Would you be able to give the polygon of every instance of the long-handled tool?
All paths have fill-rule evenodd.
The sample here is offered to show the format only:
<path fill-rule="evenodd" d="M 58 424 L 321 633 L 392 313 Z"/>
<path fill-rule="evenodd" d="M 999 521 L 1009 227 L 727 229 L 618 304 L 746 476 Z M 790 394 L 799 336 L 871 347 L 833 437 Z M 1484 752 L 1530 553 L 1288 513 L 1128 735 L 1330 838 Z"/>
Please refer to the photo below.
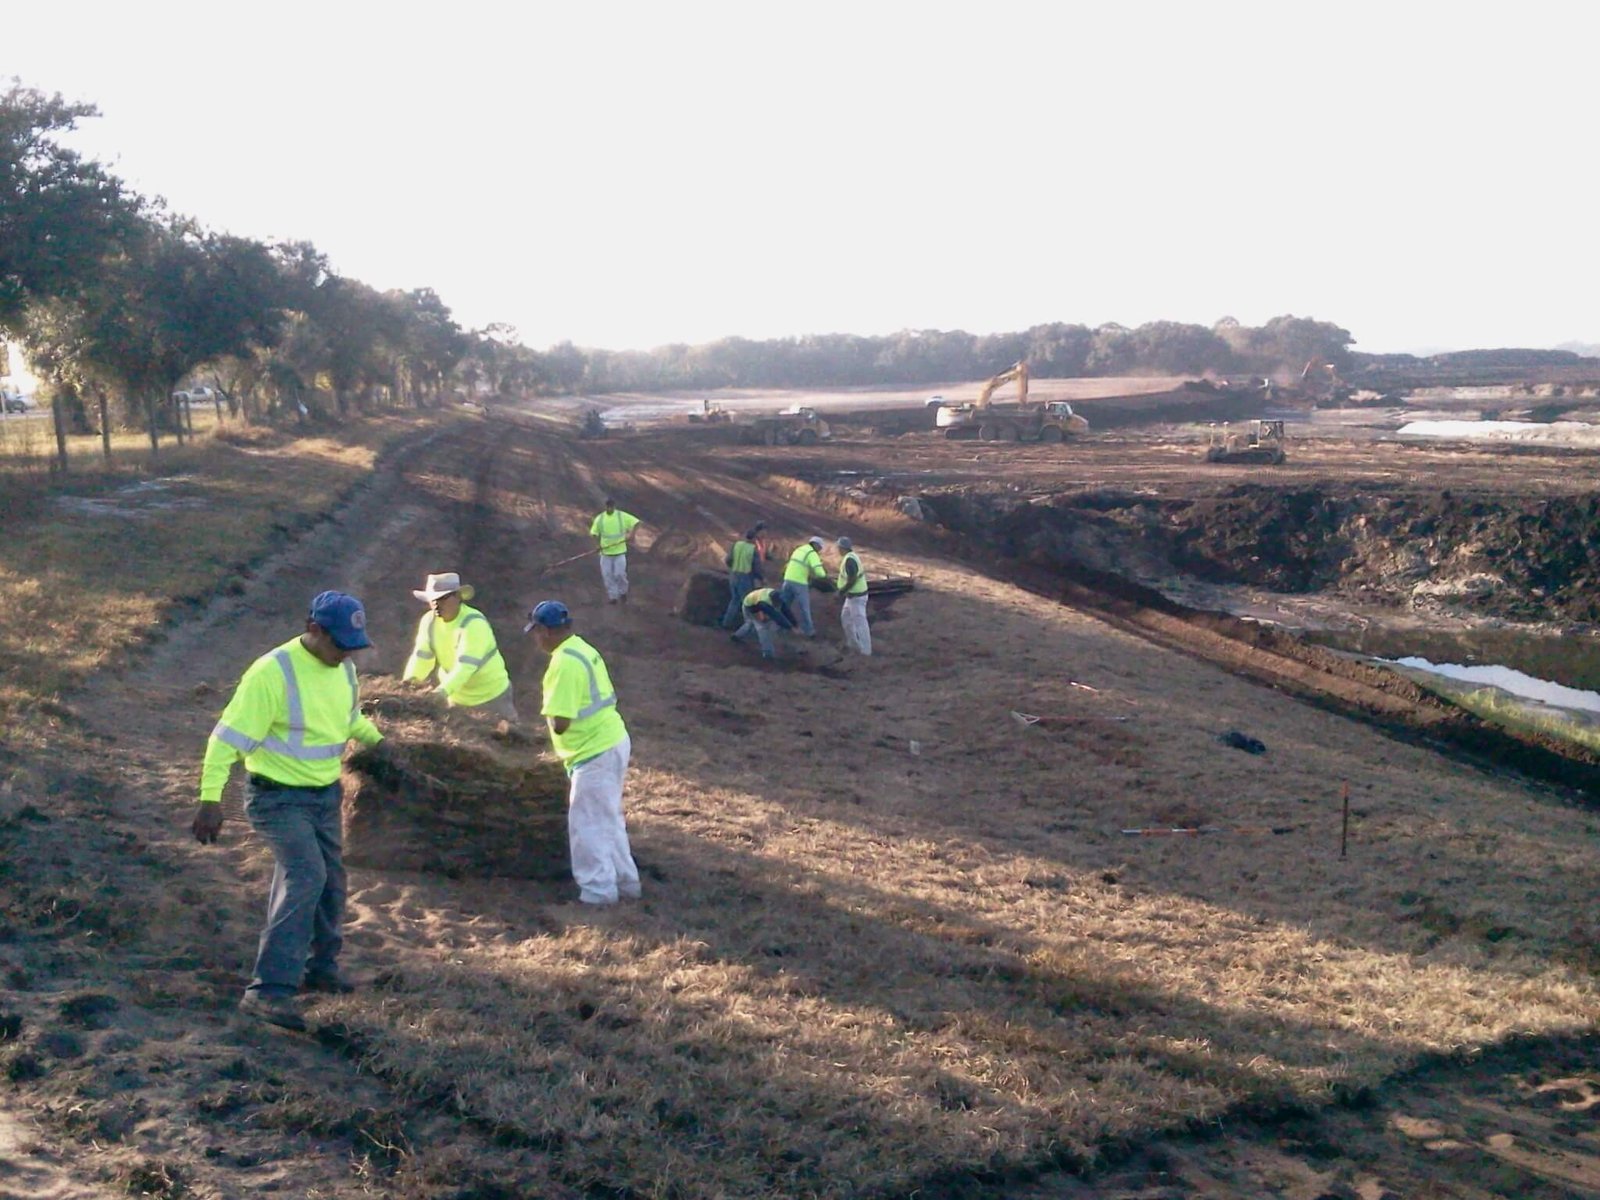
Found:
<path fill-rule="evenodd" d="M 536 576 L 545 574 L 554 569 L 599 553 L 599 548 L 597 547 L 581 553 L 549 564 L 535 572 Z"/>
<path fill-rule="evenodd" d="M 1245 826 L 1239 827 L 1228 827 L 1209 825 L 1194 827 L 1154 827 L 1121 829 L 1122 835 L 1139 836 L 1193 836 L 1228 833 L 1260 835 L 1282 835 L 1292 832 L 1292 827 Z"/>

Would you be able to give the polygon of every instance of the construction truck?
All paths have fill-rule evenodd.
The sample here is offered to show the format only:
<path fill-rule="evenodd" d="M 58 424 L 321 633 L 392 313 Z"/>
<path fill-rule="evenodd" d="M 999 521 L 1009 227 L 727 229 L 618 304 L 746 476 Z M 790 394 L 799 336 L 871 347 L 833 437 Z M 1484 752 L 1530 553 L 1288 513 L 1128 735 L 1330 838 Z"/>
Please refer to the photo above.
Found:
<path fill-rule="evenodd" d="M 1205 454 L 1205 461 L 1213 463 L 1230 463 L 1278 465 L 1286 461 L 1284 421 L 1257 419 L 1247 423 L 1243 429 L 1235 431 L 1225 424 L 1212 430 Z"/>
<path fill-rule="evenodd" d="M 832 438 L 830 426 L 812 408 L 797 406 L 775 414 L 755 417 L 740 427 L 740 441 L 769 445 L 813 445 Z"/>
<path fill-rule="evenodd" d="M 976 438 L 987 441 L 1035 441 L 1055 444 L 1089 432 L 1088 421 L 1073 412 L 1071 405 L 1064 401 L 1030 403 L 1028 399 L 1029 373 L 1025 362 L 1019 362 L 985 382 L 976 400 L 968 403 L 940 404 L 936 414 L 936 426 L 950 439 Z M 993 403 L 993 395 L 1001 386 L 1014 381 L 1018 384 L 1018 398 L 1013 402 Z"/>

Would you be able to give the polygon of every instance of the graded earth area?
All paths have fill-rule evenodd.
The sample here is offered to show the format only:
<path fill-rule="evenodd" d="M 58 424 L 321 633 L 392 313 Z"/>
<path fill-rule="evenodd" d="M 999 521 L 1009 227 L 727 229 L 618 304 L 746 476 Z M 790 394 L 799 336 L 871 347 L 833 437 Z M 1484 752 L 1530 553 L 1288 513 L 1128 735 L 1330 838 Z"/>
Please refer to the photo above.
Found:
<path fill-rule="evenodd" d="M 1343 676 L 1125 595 L 1109 606 L 1089 577 L 1079 606 L 1048 555 L 902 511 L 907 494 L 976 486 L 1030 498 L 1100 488 L 1183 501 L 1265 481 L 1241 468 L 1202 469 L 1179 434 L 1033 449 L 861 436 L 794 452 L 729 446 L 691 429 L 589 440 L 499 415 L 455 423 L 392 456 L 349 505 L 237 586 L 173 624 L 133 668 L 61 700 L 58 755 L 11 761 L 0 821 L 6 844 L 7 1104 L 36 1131 L 9 1141 L 13 1169 L 143 1195 L 682 1196 L 1556 1197 L 1600 1193 L 1600 934 L 1589 898 L 1600 881 L 1600 827 L 1587 786 L 1521 772 L 1428 733 L 1444 710 Z M 543 663 L 517 632 L 530 602 L 561 597 L 609 661 L 636 746 L 627 802 L 646 900 L 599 915 L 574 910 L 565 881 L 355 868 L 348 959 L 368 989 L 315 1004 L 316 1037 L 301 1040 L 239 1025 L 232 1010 L 248 966 L 270 861 L 238 819 L 218 852 L 194 846 L 185 829 L 202 740 L 242 667 L 296 630 L 308 595 L 338 585 L 366 598 L 376 648 L 363 664 L 373 696 L 390 698 L 420 608 L 409 594 L 427 572 L 455 569 L 476 586 L 528 713 Z M 784 548 L 814 533 L 852 536 L 872 576 L 908 576 L 916 587 L 874 610 L 874 657 L 846 656 L 828 597 L 818 595 L 819 639 L 785 641 L 777 664 L 673 613 L 684 579 L 758 518 Z M 1346 443 L 1277 467 L 1362 488 L 1395 470 L 1454 492 L 1578 496 L 1571 462 Z M 603 604 L 584 532 L 605 495 L 644 521 L 628 605 Z M 466 744 L 515 768 L 542 752 L 399 704 L 376 717 L 402 741 Z M 914 488 L 865 485 L 919 471 Z"/>

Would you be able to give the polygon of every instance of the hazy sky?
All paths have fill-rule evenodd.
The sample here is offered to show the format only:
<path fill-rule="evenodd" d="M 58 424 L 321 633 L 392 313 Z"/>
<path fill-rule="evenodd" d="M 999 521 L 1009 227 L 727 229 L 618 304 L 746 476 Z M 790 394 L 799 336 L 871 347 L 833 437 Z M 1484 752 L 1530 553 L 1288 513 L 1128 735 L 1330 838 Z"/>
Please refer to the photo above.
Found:
<path fill-rule="evenodd" d="M 1600 341 L 1594 163 L 1600 7 L 1592 3 L 1017 3 L 996 2 L 620 3 L 257 3 L 53 2 L 9 5 L 0 25 L 0 74 L 101 108 L 74 142 L 133 184 L 217 230 L 315 242 L 339 271 L 380 288 L 432 286 L 467 327 L 508 321 L 528 344 L 645 348 L 675 341 L 927 328 L 1001 332 L 1044 322 L 1261 321 L 1286 312 L 1341 323 L 1368 352 Z"/>

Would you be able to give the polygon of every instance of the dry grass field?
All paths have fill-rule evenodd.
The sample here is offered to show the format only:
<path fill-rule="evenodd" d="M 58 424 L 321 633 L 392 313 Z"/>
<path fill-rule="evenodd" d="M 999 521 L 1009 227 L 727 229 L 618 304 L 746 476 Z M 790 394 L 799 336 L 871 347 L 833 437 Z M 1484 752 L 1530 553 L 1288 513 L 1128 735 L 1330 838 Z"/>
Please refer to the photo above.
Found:
<path fill-rule="evenodd" d="M 763 459 L 674 437 L 586 442 L 501 421 L 458 421 L 392 452 L 330 520 L 311 522 L 372 467 L 370 444 L 212 446 L 185 485 L 214 503 L 152 519 L 73 512 L 40 494 L 36 521 L 61 532 L 5 553 L 7 597 L 36 615 L 30 646 L 6 652 L 14 715 L 1 789 L 5 1065 L 11 1157 L 44 1194 L 412 1196 L 844 1197 L 848 1196 L 1588 1196 L 1600 1189 L 1596 886 L 1600 881 L 1600 815 L 1578 796 L 1384 733 L 1154 644 L 947 557 L 892 510 L 817 502 Z M 636 746 L 627 802 L 646 898 L 602 913 L 579 909 L 565 880 L 356 869 L 347 956 L 369 988 L 316 1004 L 312 1039 L 241 1027 L 231 1013 L 249 963 L 270 861 L 240 820 L 213 851 L 184 840 L 201 744 L 234 679 L 252 657 L 294 632 L 312 592 L 346 586 L 366 599 L 376 646 L 363 665 L 373 694 L 395 698 L 423 574 L 452 568 L 476 585 L 529 714 L 543 663 L 518 633 L 528 603 L 556 595 L 607 657 Z M 777 664 L 671 613 L 679 584 L 759 514 L 786 546 L 814 532 L 855 537 L 871 574 L 912 575 L 917 589 L 874 610 L 874 658 L 846 657 L 829 598 L 818 596 L 819 639 L 785 642 Z M 606 608 L 592 561 L 543 569 L 585 548 L 587 519 L 607 493 L 647 523 L 628 606 Z M 398 700 L 377 718 L 402 743 L 462 748 L 513 773 L 545 770 L 541 737 L 511 741 Z M 1128 828 L 1202 825 L 1220 830 L 1198 837 L 1126 836 Z M 1340 857 L 1341 795 L 1352 796 L 1348 854 Z M 1255 756 L 1219 740 L 1233 730 L 1265 743 Z"/>

